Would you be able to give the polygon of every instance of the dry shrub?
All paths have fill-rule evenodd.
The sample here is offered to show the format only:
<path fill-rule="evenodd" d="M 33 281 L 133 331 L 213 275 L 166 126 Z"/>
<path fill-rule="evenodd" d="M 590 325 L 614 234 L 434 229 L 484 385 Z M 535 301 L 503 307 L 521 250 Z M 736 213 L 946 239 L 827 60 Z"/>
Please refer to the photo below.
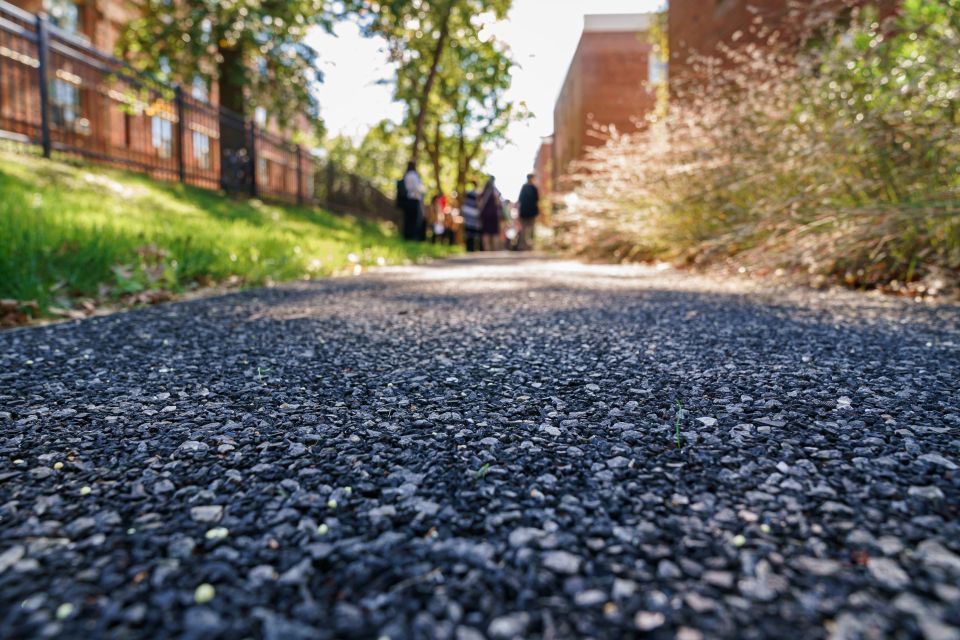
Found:
<path fill-rule="evenodd" d="M 725 262 L 756 269 L 787 269 L 819 279 L 838 279 L 851 286 L 932 291 L 956 284 L 960 259 L 960 0 L 905 0 L 897 16 L 881 23 L 873 9 L 852 10 L 844 27 L 835 18 L 836 2 L 806 2 L 799 45 L 783 46 L 759 24 L 752 44 L 721 47 L 716 57 L 693 60 L 697 72 L 687 87 L 674 85 L 669 108 L 662 117 L 649 117 L 635 133 L 613 136 L 579 165 L 578 186 L 557 219 L 564 238 L 577 251 L 621 259 L 667 259 L 696 264 Z"/>

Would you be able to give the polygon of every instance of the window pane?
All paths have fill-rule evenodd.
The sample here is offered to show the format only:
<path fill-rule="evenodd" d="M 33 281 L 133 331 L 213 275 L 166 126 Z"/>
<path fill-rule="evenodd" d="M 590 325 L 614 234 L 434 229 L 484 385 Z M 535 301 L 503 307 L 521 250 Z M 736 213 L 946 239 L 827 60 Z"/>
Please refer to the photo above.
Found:
<path fill-rule="evenodd" d="M 191 87 L 191 94 L 193 98 L 206 102 L 208 98 L 209 93 L 206 81 L 201 76 L 194 76 Z"/>
<path fill-rule="evenodd" d="M 208 169 L 210 166 L 210 142 L 209 137 L 201 133 L 194 131 L 192 136 L 193 155 L 199 169 Z"/>
<path fill-rule="evenodd" d="M 151 129 L 152 145 L 156 150 L 158 156 L 162 158 L 168 158 L 172 157 L 173 129 L 171 122 L 159 116 L 153 116 L 151 119 Z"/>
<path fill-rule="evenodd" d="M 79 88 L 73 84 L 61 79 L 55 79 L 51 82 L 50 91 L 50 114 L 52 123 L 62 127 L 70 128 L 78 118 L 80 109 L 80 95 Z"/>
<path fill-rule="evenodd" d="M 77 33 L 79 30 L 79 9 L 75 1 L 69 0 L 44 0 L 43 5 L 43 9 L 48 15 L 52 23 L 59 28 L 72 33 Z"/>
<path fill-rule="evenodd" d="M 656 53 L 651 52 L 648 59 L 648 82 L 652 85 L 658 85 L 666 82 L 667 76 L 667 63 L 661 59 Z"/>

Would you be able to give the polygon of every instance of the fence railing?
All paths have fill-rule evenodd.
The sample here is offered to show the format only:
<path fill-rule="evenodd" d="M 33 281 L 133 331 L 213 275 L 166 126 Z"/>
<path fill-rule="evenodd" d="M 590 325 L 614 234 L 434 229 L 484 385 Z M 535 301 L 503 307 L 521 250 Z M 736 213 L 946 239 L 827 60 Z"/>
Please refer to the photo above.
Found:
<path fill-rule="evenodd" d="M 396 219 L 392 201 L 365 181 L 320 161 L 302 147 L 225 108 L 213 105 L 177 86 L 169 86 L 88 44 L 84 39 L 55 27 L 44 14 L 36 15 L 0 0 L 0 138 L 40 147 L 44 156 L 65 154 L 150 175 L 160 180 L 179 181 L 200 187 L 296 203 L 317 203 L 337 210 L 386 219 Z"/>

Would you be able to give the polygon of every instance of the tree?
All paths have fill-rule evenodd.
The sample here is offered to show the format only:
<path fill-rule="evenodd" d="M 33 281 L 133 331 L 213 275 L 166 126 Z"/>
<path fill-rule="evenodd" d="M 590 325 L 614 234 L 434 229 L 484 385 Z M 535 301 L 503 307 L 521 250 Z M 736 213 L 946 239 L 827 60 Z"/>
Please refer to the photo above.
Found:
<path fill-rule="evenodd" d="M 382 37 L 387 44 L 391 62 L 396 63 L 398 68 L 395 97 L 408 105 L 407 119 L 411 126 L 412 136 L 410 159 L 417 162 L 429 122 L 436 128 L 436 111 L 439 106 L 434 91 L 439 79 L 458 61 L 449 57 L 450 48 L 458 41 L 476 38 L 483 26 L 484 20 L 504 18 L 513 0 L 437 0 L 433 2 L 422 0 L 387 0 L 377 3 L 370 3 L 360 0 L 353 0 L 345 3 L 349 11 L 357 12 L 365 35 Z"/>
<path fill-rule="evenodd" d="M 329 30 L 333 19 L 327 0 L 202 0 L 189 2 L 178 0 L 146 0 L 139 6 L 142 16 L 130 23 L 119 44 L 120 53 L 139 69 L 153 72 L 164 79 L 190 80 L 197 76 L 219 82 L 220 105 L 247 116 L 254 107 L 263 107 L 284 125 L 296 113 L 318 118 L 318 105 L 311 89 L 323 78 L 316 66 L 317 52 L 304 42 L 309 30 L 318 26 Z"/>
<path fill-rule="evenodd" d="M 394 181 L 403 171 L 403 154 L 407 144 L 407 138 L 397 124 L 389 120 L 383 120 L 372 127 L 358 144 L 350 136 L 340 135 L 328 139 L 324 145 L 328 161 L 332 162 L 343 169 L 366 179 L 382 192 L 391 193 L 394 188 Z"/>
<path fill-rule="evenodd" d="M 529 113 L 524 103 L 515 104 L 507 99 L 514 64 L 507 49 L 494 39 L 481 39 L 478 34 L 466 34 L 452 44 L 449 51 L 450 63 L 445 66 L 445 74 L 441 77 L 439 94 L 440 108 L 437 117 L 445 119 L 446 126 L 435 127 L 436 137 L 446 136 L 452 140 L 447 156 L 454 164 L 454 185 L 457 193 L 462 194 L 468 181 L 489 150 L 503 144 L 506 140 L 508 128 L 513 122 L 529 118 Z M 432 152 L 439 151 L 439 144 L 430 147 Z"/>

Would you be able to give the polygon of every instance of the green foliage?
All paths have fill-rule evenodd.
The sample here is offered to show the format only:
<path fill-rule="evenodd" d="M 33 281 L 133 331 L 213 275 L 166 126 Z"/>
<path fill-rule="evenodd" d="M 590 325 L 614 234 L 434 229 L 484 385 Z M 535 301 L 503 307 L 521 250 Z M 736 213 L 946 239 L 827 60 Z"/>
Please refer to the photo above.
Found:
<path fill-rule="evenodd" d="M 328 159 L 338 166 L 349 172 L 365 178 L 383 193 L 392 194 L 395 188 L 395 180 L 402 174 L 405 167 L 405 151 L 409 144 L 401 127 L 389 120 L 384 120 L 371 127 L 358 145 L 350 136 L 341 135 L 328 138 L 324 144 Z"/>
<path fill-rule="evenodd" d="M 661 62 L 665 64 L 669 63 L 670 56 L 669 41 L 668 16 L 667 10 L 657 13 L 651 22 L 648 34 L 648 38 L 651 45 L 651 55 L 655 56 Z M 654 117 L 663 119 L 666 115 L 669 105 L 669 95 L 670 91 L 668 82 L 665 81 L 656 86 L 657 99 Z"/>
<path fill-rule="evenodd" d="M 407 140 L 414 160 L 424 148 L 430 159 L 429 167 L 419 167 L 436 191 L 461 193 L 467 181 L 479 179 L 486 153 L 504 142 L 507 128 L 511 122 L 528 117 L 525 105 L 511 103 L 506 97 L 514 64 L 507 47 L 484 31 L 485 24 L 505 18 L 512 0 L 443 0 L 436 2 L 410 2 L 396 0 L 373 4 L 362 2 L 346 3 L 355 12 L 366 35 L 383 38 L 387 45 L 390 60 L 397 68 L 394 84 L 394 98 L 406 105 L 401 138 Z"/>
<path fill-rule="evenodd" d="M 838 279 L 852 286 L 881 286 L 900 291 L 909 282 L 908 291 L 942 289 L 960 270 L 960 0 L 906 1 L 894 21 L 882 24 L 870 8 L 855 14 L 847 27 L 821 27 L 801 50 L 733 48 L 723 52 L 728 64 L 704 60 L 693 91 L 679 94 L 665 117 L 653 120 L 644 130 L 612 141 L 589 159 L 590 179 L 581 183 L 579 209 L 568 216 L 568 223 L 619 257 L 670 258 L 697 262 L 732 257 L 748 268 L 805 271 L 813 280 Z M 595 233 L 583 221 L 591 219 Z"/>
<path fill-rule="evenodd" d="M 508 101 L 505 94 L 510 87 L 514 63 L 507 48 L 495 39 L 475 30 L 463 28 L 457 31 L 444 57 L 433 108 L 428 116 L 428 124 L 425 136 L 426 148 L 431 161 L 438 191 L 463 193 L 468 181 L 482 181 L 479 172 L 489 151 L 505 144 L 508 128 L 512 123 L 530 117 L 525 104 Z"/>
<path fill-rule="evenodd" d="M 179 291 L 216 283 L 256 285 L 272 281 L 319 277 L 353 271 L 366 265 L 387 264 L 444 255 L 450 250 L 418 243 L 403 243 L 381 225 L 312 208 L 270 205 L 255 201 L 236 201 L 205 190 L 151 181 L 145 177 L 99 168 L 88 168 L 0 152 L 0 298 L 38 301 L 43 309 L 74 306 L 80 298 L 125 298 L 150 291 Z"/>
<path fill-rule="evenodd" d="M 836 132 L 832 143 L 841 142 L 840 152 L 854 160 L 854 167 L 833 165 L 839 170 L 853 169 L 864 178 L 861 186 L 836 197 L 841 204 L 906 203 L 926 199 L 930 194 L 958 188 L 959 137 L 957 133 L 960 88 L 960 2 L 954 0 L 906 3 L 893 33 L 888 33 L 870 10 L 849 30 L 832 36 L 812 76 L 812 87 L 795 111 L 792 123 L 804 132 L 815 126 L 827 126 Z"/>
<path fill-rule="evenodd" d="M 304 41 L 309 30 L 316 27 L 329 29 L 333 18 L 327 0 L 248 0 L 180 2 L 165 0 L 147 0 L 137 5 L 140 16 L 129 24 L 120 44 L 120 52 L 139 68 L 153 72 L 163 79 L 179 79 L 189 84 L 195 76 L 220 82 L 220 103 L 248 116 L 253 107 L 262 106 L 283 125 L 299 113 L 317 118 L 318 108 L 312 89 L 321 77 L 316 65 L 317 53 Z"/>

